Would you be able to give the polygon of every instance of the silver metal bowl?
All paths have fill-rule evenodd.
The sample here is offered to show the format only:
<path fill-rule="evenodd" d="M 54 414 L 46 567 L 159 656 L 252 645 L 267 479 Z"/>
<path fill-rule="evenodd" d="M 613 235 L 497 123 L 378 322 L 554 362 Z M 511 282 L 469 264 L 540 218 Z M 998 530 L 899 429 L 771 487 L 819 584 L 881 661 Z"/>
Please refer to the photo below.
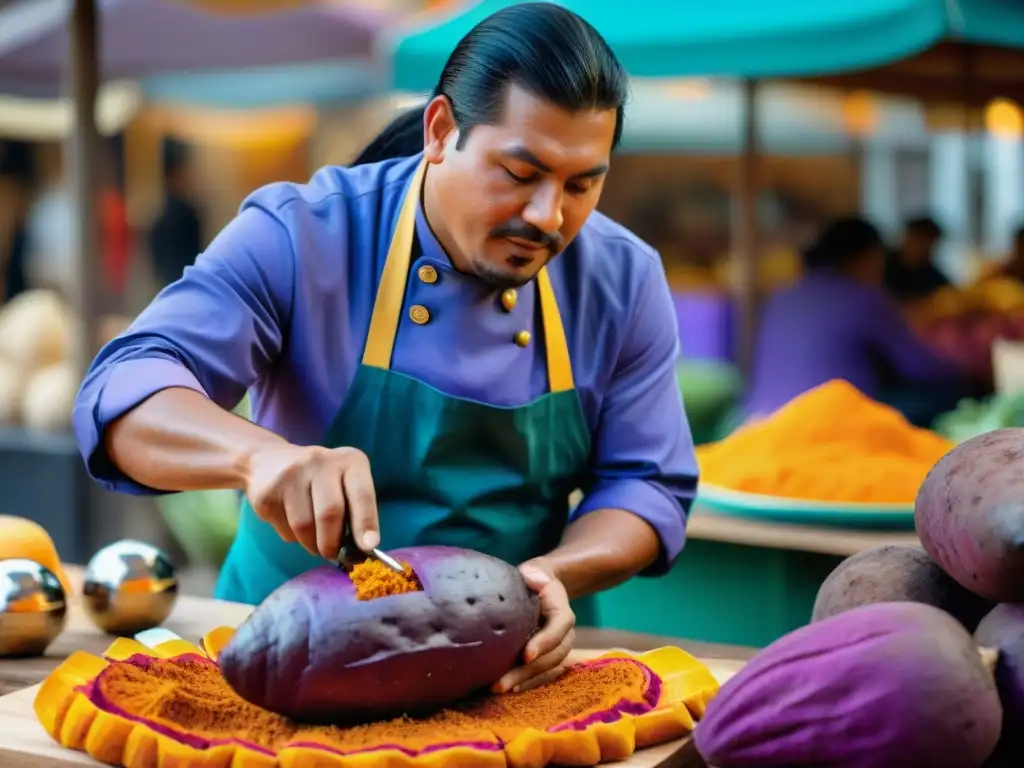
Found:
<path fill-rule="evenodd" d="M 65 627 L 67 611 L 66 595 L 59 580 L 55 574 L 37 562 L 20 558 L 0 561 L 0 656 L 9 657 L 41 656 Z"/>
<path fill-rule="evenodd" d="M 161 625 L 171 613 L 177 597 L 178 586 L 174 567 L 165 553 L 153 546 L 136 540 L 126 539 L 104 547 L 96 553 L 87 565 L 83 586 L 83 604 L 88 615 L 98 628 L 112 635 L 129 636 Z"/>

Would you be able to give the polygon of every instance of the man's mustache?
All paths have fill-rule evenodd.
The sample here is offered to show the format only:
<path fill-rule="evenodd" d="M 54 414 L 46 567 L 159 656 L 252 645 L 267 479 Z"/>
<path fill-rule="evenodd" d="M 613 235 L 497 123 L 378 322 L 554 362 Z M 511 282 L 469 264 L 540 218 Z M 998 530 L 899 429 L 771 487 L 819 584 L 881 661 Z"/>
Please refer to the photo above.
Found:
<path fill-rule="evenodd" d="M 553 252 L 558 252 L 562 249 L 563 239 L 559 232 L 546 233 L 535 226 L 521 220 L 516 220 L 501 225 L 492 231 L 491 236 L 497 238 L 515 238 L 529 242 Z"/>

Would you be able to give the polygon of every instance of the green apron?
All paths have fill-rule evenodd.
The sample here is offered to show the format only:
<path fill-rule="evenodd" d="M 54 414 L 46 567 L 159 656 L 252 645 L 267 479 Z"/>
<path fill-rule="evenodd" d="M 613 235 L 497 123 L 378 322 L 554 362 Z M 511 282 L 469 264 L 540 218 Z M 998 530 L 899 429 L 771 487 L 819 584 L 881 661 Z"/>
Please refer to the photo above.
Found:
<path fill-rule="evenodd" d="M 407 191 L 390 246 L 374 306 L 362 360 L 347 396 L 325 435 L 323 446 L 354 446 L 369 456 L 378 504 L 383 549 L 438 544 L 475 549 L 517 565 L 556 547 L 568 521 L 570 493 L 578 486 L 590 455 L 590 434 L 574 384 L 564 329 L 548 273 L 542 269 L 535 281 L 545 342 L 550 392 L 522 407 L 500 407 L 447 395 L 429 385 L 389 369 L 410 267 L 417 209 L 426 163 L 416 171 Z M 297 544 L 286 542 L 243 501 L 239 529 L 221 573 L 215 594 L 216 598 L 257 605 L 282 583 L 324 563 Z M 579 624 L 595 624 L 592 602 L 574 601 Z"/>

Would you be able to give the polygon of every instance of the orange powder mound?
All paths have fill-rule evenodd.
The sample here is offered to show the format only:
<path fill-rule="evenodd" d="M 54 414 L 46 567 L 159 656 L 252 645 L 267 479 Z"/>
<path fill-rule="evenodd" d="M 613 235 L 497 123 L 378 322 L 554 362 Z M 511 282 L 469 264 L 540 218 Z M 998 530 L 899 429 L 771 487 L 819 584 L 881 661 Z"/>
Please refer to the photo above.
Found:
<path fill-rule="evenodd" d="M 279 749 L 296 735 L 299 727 L 287 719 L 245 702 L 224 682 L 218 667 L 203 660 L 181 657 L 173 660 L 152 659 L 141 665 L 117 663 L 104 670 L 97 679 L 96 687 L 103 700 L 131 716 L 175 731 L 211 740 L 219 740 L 236 737 L 261 748 L 272 750 Z"/>
<path fill-rule="evenodd" d="M 545 730 L 574 720 L 582 715 L 608 710 L 621 701 L 643 703 L 647 687 L 646 677 L 640 666 L 630 663 L 610 663 L 599 666 L 586 666 L 570 669 L 556 683 L 522 692 L 488 698 L 462 710 L 474 719 L 485 724 L 501 739 L 509 742 L 526 730 L 533 729 Z"/>
<path fill-rule="evenodd" d="M 368 600 L 400 594 L 421 591 L 422 587 L 418 579 L 409 564 L 403 563 L 404 571 L 399 574 L 378 560 L 368 559 L 359 563 L 353 567 L 350 576 L 356 588 L 357 598 L 361 600 Z"/>
<path fill-rule="evenodd" d="M 643 708 L 649 686 L 646 668 L 632 661 L 614 660 L 577 666 L 552 683 L 532 690 L 469 701 L 423 718 L 403 717 L 351 727 L 306 726 L 260 708 L 240 698 L 224 680 L 216 664 L 192 655 L 163 659 L 136 656 L 105 668 L 87 689 L 91 700 L 103 710 L 119 713 L 146 724 L 158 732 L 200 748 L 230 740 L 274 754 L 295 744 L 316 744 L 338 752 L 349 753 L 396 745 L 413 753 L 445 745 L 466 745 L 486 749 L 500 749 L 501 742 L 532 729 L 544 730 L 573 723 L 626 702 Z"/>
<path fill-rule="evenodd" d="M 744 426 L 724 440 L 696 448 L 702 483 L 732 490 L 782 497 L 832 502 L 913 503 L 919 487 L 931 467 L 955 445 L 932 431 L 914 427 L 896 410 L 872 400 L 846 381 L 833 380 L 801 395 L 767 418 Z"/>

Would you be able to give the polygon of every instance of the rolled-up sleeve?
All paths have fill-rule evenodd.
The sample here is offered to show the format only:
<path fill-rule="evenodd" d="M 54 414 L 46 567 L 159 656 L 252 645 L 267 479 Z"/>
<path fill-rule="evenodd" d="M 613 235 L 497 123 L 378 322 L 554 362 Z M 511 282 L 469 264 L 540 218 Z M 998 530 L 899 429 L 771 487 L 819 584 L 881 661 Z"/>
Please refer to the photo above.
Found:
<path fill-rule="evenodd" d="M 227 225 L 178 281 L 165 288 L 122 335 L 105 345 L 89 369 L 77 395 L 73 415 L 73 425 L 80 450 L 91 476 L 110 490 L 138 494 L 157 493 L 133 482 L 117 469 L 104 449 L 103 436 L 107 425 L 161 390 L 180 386 L 202 393 L 226 409 L 234 408 L 257 378 L 269 369 L 280 352 L 293 294 L 295 263 L 290 237 L 283 224 L 263 208 L 247 207 Z"/>
<path fill-rule="evenodd" d="M 649 271 L 631 305 L 633 314 L 609 388 L 605 393 L 592 452 L 592 484 L 573 513 L 573 519 L 600 509 L 622 509 L 645 519 L 657 532 L 662 543 L 660 558 L 642 575 L 658 575 L 667 571 L 683 548 L 687 517 L 696 492 L 698 471 L 691 432 L 685 413 L 676 373 L 679 344 L 675 311 L 660 259 L 651 257 Z"/>

